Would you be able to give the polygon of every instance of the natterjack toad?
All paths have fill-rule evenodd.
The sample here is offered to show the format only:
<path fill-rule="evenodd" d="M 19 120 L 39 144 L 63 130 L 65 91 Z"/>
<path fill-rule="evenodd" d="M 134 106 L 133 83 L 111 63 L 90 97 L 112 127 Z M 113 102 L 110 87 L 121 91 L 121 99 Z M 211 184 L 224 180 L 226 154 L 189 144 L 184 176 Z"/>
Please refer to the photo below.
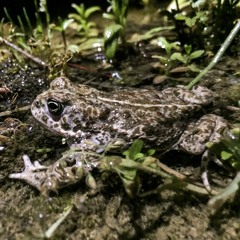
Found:
<path fill-rule="evenodd" d="M 50 89 L 37 96 L 32 105 L 31 111 L 36 120 L 49 130 L 67 139 L 71 148 L 77 148 L 82 152 L 102 152 L 110 145 L 120 149 L 125 149 L 131 144 L 134 139 L 142 139 L 147 146 L 151 146 L 163 152 L 173 149 L 181 150 L 191 154 L 203 154 L 203 160 L 202 164 L 205 169 L 208 156 L 205 145 L 209 141 L 215 142 L 218 141 L 223 131 L 227 128 L 227 124 L 225 120 L 219 116 L 211 114 L 201 116 L 203 108 L 211 103 L 213 99 L 213 94 L 209 89 L 198 86 L 191 90 L 187 90 L 182 87 L 168 88 L 162 91 L 142 89 L 134 90 L 117 90 L 110 92 L 104 92 L 88 86 L 73 84 L 67 78 L 59 77 L 51 82 Z M 40 190 L 45 189 L 52 190 L 75 182 L 82 177 L 81 167 L 83 166 L 83 158 L 73 154 L 69 160 L 64 158 L 47 168 L 36 162 L 33 166 L 27 156 L 24 156 L 25 170 L 23 173 L 10 174 L 11 178 L 23 179 Z"/>

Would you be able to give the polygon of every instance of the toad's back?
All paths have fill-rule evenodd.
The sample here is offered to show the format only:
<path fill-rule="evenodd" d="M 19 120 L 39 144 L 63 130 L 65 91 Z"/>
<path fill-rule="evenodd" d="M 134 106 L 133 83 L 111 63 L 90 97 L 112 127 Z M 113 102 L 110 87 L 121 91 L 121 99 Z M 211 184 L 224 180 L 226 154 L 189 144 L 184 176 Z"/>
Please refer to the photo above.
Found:
<path fill-rule="evenodd" d="M 86 85 L 75 85 L 65 78 L 57 78 L 51 84 L 50 89 L 38 96 L 32 105 L 32 113 L 35 118 L 48 129 L 53 132 L 72 140 L 71 142 L 78 142 L 82 148 L 89 148 L 82 143 L 88 139 L 94 145 L 105 146 L 116 141 L 122 142 L 124 146 L 129 145 L 133 139 L 142 138 L 147 143 L 159 147 L 164 150 L 169 149 L 178 139 L 191 121 L 197 112 L 212 101 L 212 92 L 204 87 L 198 87 L 190 91 L 181 87 L 173 88 L 168 88 L 162 91 L 150 90 L 116 90 L 112 92 L 107 92 L 99 91 Z"/>

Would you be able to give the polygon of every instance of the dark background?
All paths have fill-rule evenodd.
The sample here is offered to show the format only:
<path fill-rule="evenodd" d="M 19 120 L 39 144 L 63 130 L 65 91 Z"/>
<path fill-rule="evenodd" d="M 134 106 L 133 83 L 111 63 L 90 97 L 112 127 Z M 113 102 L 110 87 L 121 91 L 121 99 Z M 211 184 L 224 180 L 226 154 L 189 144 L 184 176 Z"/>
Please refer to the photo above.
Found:
<path fill-rule="evenodd" d="M 108 5 L 108 4 L 106 0 L 73 0 L 75 1 L 67 0 L 48 0 L 47 3 L 48 8 L 50 15 L 51 18 L 56 18 L 57 16 L 61 16 L 62 18 L 67 17 L 67 14 L 71 12 L 75 12 L 75 11 L 71 6 L 72 3 L 81 4 L 79 3 L 84 3 L 86 7 L 96 5 L 100 5 L 104 10 Z M 4 13 L 4 7 L 6 7 L 12 19 L 16 21 L 18 15 L 22 17 L 23 15 L 23 7 L 25 7 L 30 18 L 31 18 L 34 22 L 36 9 L 34 5 L 34 0 L 0 0 L 0 19 L 5 18 L 7 17 Z"/>
<path fill-rule="evenodd" d="M 71 6 L 72 3 L 76 3 L 78 6 L 80 3 L 84 3 L 86 7 L 92 6 L 96 5 L 101 6 L 102 10 L 106 10 L 106 9 L 109 5 L 109 3 L 105 0 L 52 0 L 48 0 L 47 3 L 48 9 L 50 14 L 51 20 L 54 20 L 57 16 L 61 16 L 63 18 L 67 17 L 68 14 L 75 11 Z M 24 16 L 23 13 L 23 7 L 25 7 L 29 16 L 32 21 L 35 21 L 35 15 L 36 9 L 34 5 L 34 0 L 0 0 L 0 19 L 5 18 L 6 20 L 6 16 L 4 12 L 4 7 L 6 7 L 9 13 L 9 14 L 16 24 L 18 23 L 17 21 L 17 17 L 18 15 L 22 17 Z M 138 0 L 130 0 L 131 7 L 132 6 L 137 7 L 141 7 L 140 1 Z"/>

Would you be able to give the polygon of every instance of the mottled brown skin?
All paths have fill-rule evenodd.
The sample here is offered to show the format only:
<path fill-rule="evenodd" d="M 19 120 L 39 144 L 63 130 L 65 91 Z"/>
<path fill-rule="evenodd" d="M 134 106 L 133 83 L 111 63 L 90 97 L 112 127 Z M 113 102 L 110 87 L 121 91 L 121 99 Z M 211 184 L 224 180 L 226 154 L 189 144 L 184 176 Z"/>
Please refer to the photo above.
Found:
<path fill-rule="evenodd" d="M 71 144 L 76 144 L 85 150 L 89 150 L 102 151 L 107 145 L 117 143 L 121 148 L 129 146 L 133 139 L 139 138 L 143 139 L 146 144 L 156 147 L 162 152 L 174 148 L 178 148 L 177 143 L 189 125 L 193 125 L 196 121 L 194 118 L 203 107 L 208 105 L 212 102 L 213 96 L 211 91 L 203 87 L 197 87 L 191 91 L 187 90 L 182 87 L 174 88 L 168 88 L 162 91 L 141 89 L 143 90 L 116 90 L 112 92 L 107 92 L 99 91 L 86 85 L 77 85 L 72 83 L 66 78 L 61 77 L 54 80 L 51 84 L 50 89 L 38 96 L 32 105 L 32 114 L 44 127 L 55 133 L 67 138 Z M 58 102 L 61 106 L 62 111 L 52 112 L 49 109 L 51 105 L 54 101 L 53 108 Z M 191 152 L 192 145 L 196 143 L 188 141 L 187 152 Z M 206 115 L 211 118 L 216 115 Z"/>
<path fill-rule="evenodd" d="M 63 157 L 47 168 L 36 161 L 32 164 L 28 156 L 23 156 L 25 168 L 23 172 L 10 174 L 10 178 L 21 179 L 35 187 L 44 194 L 77 182 L 91 172 L 92 167 L 96 166 L 96 160 L 91 152 L 102 152 L 106 147 L 113 146 L 121 150 L 129 146 L 135 138 L 142 138 L 146 144 L 163 152 L 173 149 L 178 149 L 193 154 L 202 154 L 202 178 L 206 188 L 210 190 L 207 175 L 207 163 L 212 156 L 205 146 L 206 142 L 210 141 L 214 142 L 218 141 L 227 125 L 226 121 L 217 115 L 211 114 L 201 116 L 201 110 L 212 102 L 213 97 L 211 91 L 203 87 L 197 87 L 190 91 L 182 87 L 168 88 L 162 91 L 150 90 L 118 90 L 111 92 L 102 92 L 88 86 L 72 84 L 67 78 L 58 78 L 51 82 L 50 89 L 38 96 L 32 104 L 32 114 L 45 128 L 67 139 L 72 151 L 64 153 Z M 95 188 L 95 184 L 88 184 L 91 188 Z"/>

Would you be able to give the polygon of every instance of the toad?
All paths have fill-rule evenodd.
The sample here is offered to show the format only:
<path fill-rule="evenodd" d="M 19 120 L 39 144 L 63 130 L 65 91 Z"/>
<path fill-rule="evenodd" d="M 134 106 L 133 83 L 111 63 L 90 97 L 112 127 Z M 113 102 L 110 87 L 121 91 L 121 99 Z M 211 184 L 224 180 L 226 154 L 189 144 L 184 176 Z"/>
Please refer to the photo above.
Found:
<path fill-rule="evenodd" d="M 208 142 L 218 142 L 223 132 L 227 127 L 227 123 L 222 117 L 212 114 L 203 114 L 203 109 L 213 102 L 213 92 L 204 87 L 198 86 L 189 91 L 183 87 L 172 87 L 159 91 L 151 89 L 123 89 L 106 92 L 98 90 L 89 86 L 71 83 L 69 79 L 63 77 L 59 77 L 52 81 L 49 89 L 36 97 L 32 104 L 31 111 L 33 116 L 38 122 L 50 131 L 65 138 L 72 149 L 78 149 L 78 154 L 71 154 L 54 164 L 48 167 L 43 166 L 36 162 L 33 165 L 30 160 L 26 155 L 24 156 L 25 170 L 21 173 L 15 173 L 10 175 L 11 178 L 23 179 L 40 190 L 44 189 L 55 190 L 61 187 L 78 181 L 83 175 L 82 169 L 84 164 L 79 152 L 92 152 L 101 153 L 110 146 L 121 151 L 129 147 L 134 139 L 142 139 L 147 147 L 153 147 L 163 153 L 172 149 L 184 151 L 190 154 L 198 155 L 202 154 L 202 176 L 207 187 L 206 168 L 209 157 L 209 152 L 204 145 Z M 88 169 L 92 169 L 90 163 Z"/>

